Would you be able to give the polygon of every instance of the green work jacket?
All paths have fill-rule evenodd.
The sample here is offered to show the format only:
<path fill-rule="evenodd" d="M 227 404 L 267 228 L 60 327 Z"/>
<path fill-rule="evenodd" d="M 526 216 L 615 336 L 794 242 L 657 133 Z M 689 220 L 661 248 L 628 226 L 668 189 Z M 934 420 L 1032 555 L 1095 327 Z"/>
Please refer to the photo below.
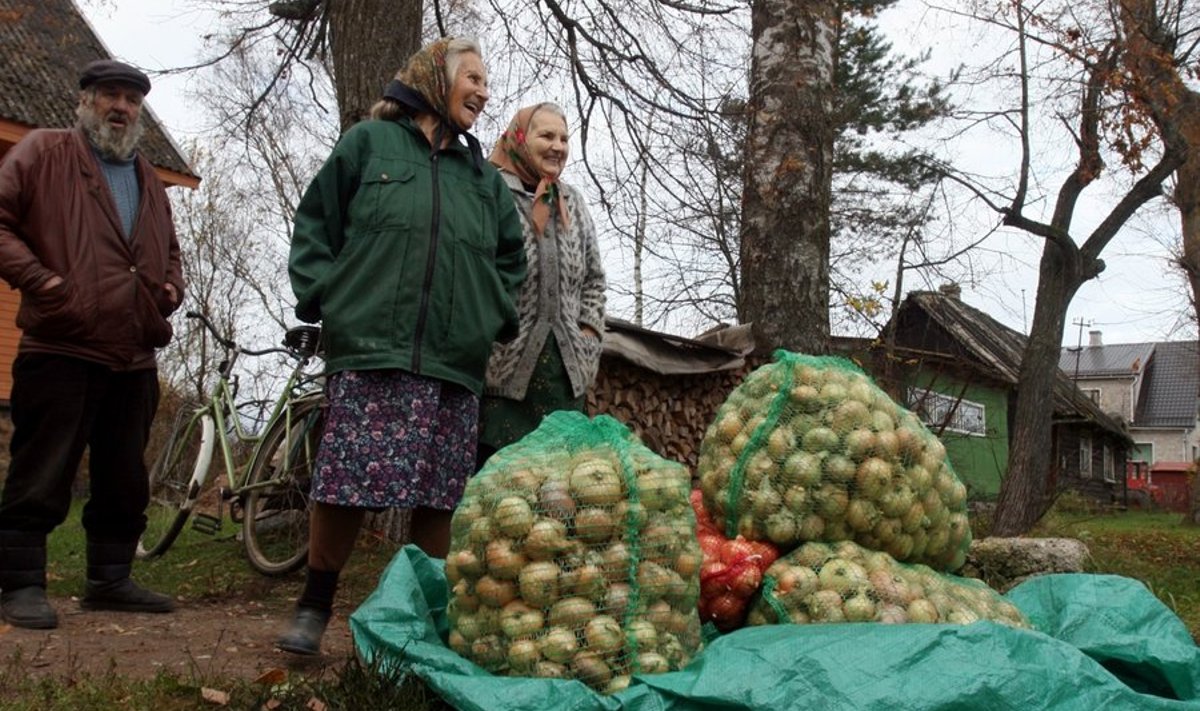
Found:
<path fill-rule="evenodd" d="M 345 133 L 305 193 L 297 209 L 289 259 L 289 276 L 297 299 L 296 314 L 302 321 L 322 322 L 327 371 L 396 369 L 458 383 L 479 394 L 492 342 L 515 338 L 519 324 L 514 300 L 526 270 L 521 226 L 508 188 L 493 165 L 474 162 L 469 150 L 457 141 L 435 153 L 416 124 L 406 118 L 399 121 L 364 120 Z"/>

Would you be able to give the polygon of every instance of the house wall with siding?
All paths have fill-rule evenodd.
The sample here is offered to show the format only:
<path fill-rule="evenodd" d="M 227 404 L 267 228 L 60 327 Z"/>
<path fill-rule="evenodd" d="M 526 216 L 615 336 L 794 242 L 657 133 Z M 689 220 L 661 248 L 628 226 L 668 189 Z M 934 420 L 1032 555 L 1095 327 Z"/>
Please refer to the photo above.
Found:
<path fill-rule="evenodd" d="M 1100 390 L 1099 406 L 1105 413 L 1117 413 L 1128 422 L 1132 421 L 1136 404 L 1134 390 L 1134 379 L 1127 377 L 1119 378 L 1082 378 L 1076 381 L 1076 385 L 1083 391 L 1095 389 Z"/>
<path fill-rule="evenodd" d="M 1106 504 L 1123 502 L 1125 489 L 1124 473 L 1127 453 L 1123 445 L 1118 441 L 1091 427 L 1067 423 L 1057 425 L 1054 446 L 1054 486 L 1057 491 L 1072 489 L 1091 499 Z M 1107 445 L 1112 470 L 1106 475 L 1105 449 Z M 1084 442 L 1088 443 L 1090 458 L 1081 453 L 1084 448 Z"/>
<path fill-rule="evenodd" d="M 6 406 L 10 398 L 12 385 L 12 367 L 21 333 L 16 324 L 16 315 L 20 302 L 19 292 L 4 286 L 0 286 L 0 404 Z"/>
<path fill-rule="evenodd" d="M 1133 428 L 1130 434 L 1136 443 L 1149 443 L 1153 445 L 1153 455 L 1154 461 L 1182 461 L 1192 459 L 1191 452 L 1191 447 L 1195 442 L 1195 431 L 1188 432 L 1178 429 L 1153 429 Z"/>
<path fill-rule="evenodd" d="M 972 499 L 992 499 L 998 494 L 1002 478 L 1008 467 L 1009 440 L 1007 392 L 999 387 L 966 382 L 946 373 L 921 372 L 914 376 L 911 385 L 916 388 L 931 390 L 955 399 L 962 395 L 962 400 L 983 404 L 986 434 L 982 435 L 943 430 L 940 438 L 946 447 L 948 456 L 957 475 L 968 487 Z M 909 402 L 910 409 L 914 403 Z"/>

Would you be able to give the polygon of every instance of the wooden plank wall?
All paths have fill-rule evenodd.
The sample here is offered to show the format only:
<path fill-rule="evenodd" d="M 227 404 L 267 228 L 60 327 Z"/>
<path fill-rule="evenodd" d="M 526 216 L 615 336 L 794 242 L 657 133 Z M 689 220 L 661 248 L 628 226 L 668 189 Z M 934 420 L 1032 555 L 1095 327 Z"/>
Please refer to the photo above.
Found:
<path fill-rule="evenodd" d="M 11 289 L 5 285 L 0 285 L 0 406 L 7 407 L 10 396 L 12 384 L 12 365 L 16 355 L 18 344 L 21 334 L 16 325 L 16 316 L 20 301 L 20 294 L 17 290 Z"/>

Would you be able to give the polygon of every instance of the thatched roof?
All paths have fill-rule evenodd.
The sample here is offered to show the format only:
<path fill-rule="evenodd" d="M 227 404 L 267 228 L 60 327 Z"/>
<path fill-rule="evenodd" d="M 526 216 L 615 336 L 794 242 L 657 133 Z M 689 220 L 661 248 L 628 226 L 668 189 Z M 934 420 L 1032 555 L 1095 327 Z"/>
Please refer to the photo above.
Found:
<path fill-rule="evenodd" d="M 78 97 L 78 77 L 84 65 L 93 60 L 112 56 L 72 0 L 0 0 L 0 124 L 6 129 L 0 137 L 11 143 L 32 128 L 60 128 L 74 126 Z M 180 179 L 171 182 L 195 185 L 197 178 L 150 108 L 153 98 L 153 88 L 142 113 L 147 130 L 138 150 L 158 168 L 178 174 Z"/>
<path fill-rule="evenodd" d="M 927 292 L 910 292 L 896 317 L 914 324 L 913 311 L 920 312 L 943 331 L 962 350 L 957 356 L 973 359 L 990 377 L 1015 388 L 1027 338 L 983 312 L 968 305 L 955 295 Z M 1056 369 L 1054 392 L 1054 415 L 1057 420 L 1087 420 L 1132 446 L 1133 442 L 1122 423 L 1104 412 L 1087 396 L 1081 392 L 1067 375 Z"/>

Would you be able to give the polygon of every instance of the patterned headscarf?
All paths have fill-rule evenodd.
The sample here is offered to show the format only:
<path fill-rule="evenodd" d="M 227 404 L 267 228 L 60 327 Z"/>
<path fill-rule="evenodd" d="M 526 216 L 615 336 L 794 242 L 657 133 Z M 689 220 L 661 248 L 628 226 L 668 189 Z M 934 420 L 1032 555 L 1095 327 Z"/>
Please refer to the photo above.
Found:
<path fill-rule="evenodd" d="M 489 158 L 491 163 L 514 174 L 526 185 L 536 185 L 531 216 L 536 234 L 541 236 L 550 217 L 550 204 L 557 204 L 559 216 L 564 229 L 569 226 L 565 204 L 557 179 L 541 175 L 534 167 L 526 140 L 533 115 L 547 103 L 540 103 L 520 109 L 498 141 Z"/>
<path fill-rule="evenodd" d="M 435 114 L 449 124 L 448 107 L 448 97 L 450 89 L 446 71 L 446 58 L 447 50 L 452 38 L 444 37 L 425 46 L 411 57 L 400 74 L 400 80 L 420 94 Z M 461 132 L 466 127 L 455 127 Z"/>
<path fill-rule="evenodd" d="M 449 118 L 448 101 L 451 86 L 447 74 L 447 52 L 454 38 L 444 37 L 427 45 L 413 55 L 398 76 L 385 87 L 384 97 L 395 101 L 413 111 L 433 114 L 438 117 L 439 123 L 434 135 L 434 151 L 438 150 L 446 130 L 452 135 L 460 135 L 466 140 L 476 172 L 482 169 L 482 153 L 478 140 L 463 127 L 457 125 Z"/>

